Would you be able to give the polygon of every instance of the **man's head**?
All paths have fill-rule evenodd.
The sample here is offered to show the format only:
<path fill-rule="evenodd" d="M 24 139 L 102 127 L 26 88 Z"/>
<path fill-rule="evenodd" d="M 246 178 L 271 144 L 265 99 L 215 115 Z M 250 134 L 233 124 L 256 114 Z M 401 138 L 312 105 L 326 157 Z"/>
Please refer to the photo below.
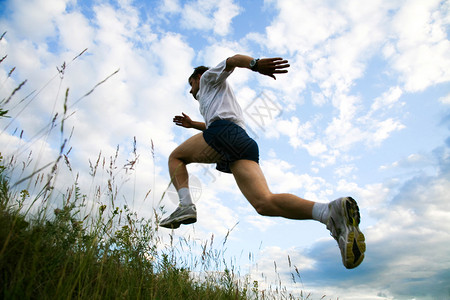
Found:
<path fill-rule="evenodd" d="M 201 66 L 194 68 L 194 72 L 192 74 L 189 78 L 188 81 L 191 87 L 190 93 L 192 94 L 195 99 L 197 99 L 196 96 L 199 90 L 200 78 L 204 72 L 206 72 L 209 68 L 204 66 Z"/>

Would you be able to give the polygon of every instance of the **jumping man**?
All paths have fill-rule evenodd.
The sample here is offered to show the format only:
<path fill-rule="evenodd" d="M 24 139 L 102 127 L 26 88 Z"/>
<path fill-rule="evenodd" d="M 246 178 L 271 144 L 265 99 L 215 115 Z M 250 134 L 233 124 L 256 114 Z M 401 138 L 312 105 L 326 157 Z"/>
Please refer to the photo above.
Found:
<path fill-rule="evenodd" d="M 275 75 L 287 73 L 288 61 L 281 58 L 269 58 L 257 59 L 239 54 L 228 58 L 212 69 L 202 66 L 196 68 L 188 80 L 191 87 L 190 93 L 199 103 L 204 122 L 193 121 L 188 115 L 175 116 L 173 120 L 175 124 L 187 128 L 193 128 L 203 131 L 185 141 L 172 152 L 169 158 L 169 171 L 172 182 L 179 195 L 180 203 L 176 210 L 168 217 L 160 222 L 160 226 L 175 229 L 182 224 L 190 224 L 197 221 L 197 213 L 189 192 L 187 164 L 194 163 L 215 163 L 219 172 L 232 173 L 240 190 L 257 212 L 264 216 L 277 216 L 300 220 L 312 219 L 325 224 L 338 244 L 340 249 L 344 266 L 349 269 L 357 267 L 364 260 L 365 238 L 359 228 L 360 218 L 359 207 L 352 197 L 343 197 L 328 203 L 320 203 L 304 199 L 292 194 L 275 194 L 271 192 L 259 164 L 258 144 L 246 134 L 242 110 L 227 80 L 235 68 L 245 68 L 276 79 Z"/>

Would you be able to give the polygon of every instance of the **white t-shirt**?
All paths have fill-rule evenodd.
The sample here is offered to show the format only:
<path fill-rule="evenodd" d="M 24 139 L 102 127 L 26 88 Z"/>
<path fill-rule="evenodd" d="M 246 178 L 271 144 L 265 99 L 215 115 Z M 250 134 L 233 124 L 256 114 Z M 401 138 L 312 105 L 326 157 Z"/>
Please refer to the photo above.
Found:
<path fill-rule="evenodd" d="M 226 80 L 233 71 L 229 72 L 225 71 L 226 65 L 226 59 L 215 67 L 208 70 L 201 76 L 199 90 L 197 94 L 197 98 L 200 104 L 200 112 L 204 118 L 206 126 L 207 127 L 213 122 L 219 119 L 229 120 L 235 123 L 245 129 L 245 125 L 242 110 L 236 99 L 233 91 Z"/>

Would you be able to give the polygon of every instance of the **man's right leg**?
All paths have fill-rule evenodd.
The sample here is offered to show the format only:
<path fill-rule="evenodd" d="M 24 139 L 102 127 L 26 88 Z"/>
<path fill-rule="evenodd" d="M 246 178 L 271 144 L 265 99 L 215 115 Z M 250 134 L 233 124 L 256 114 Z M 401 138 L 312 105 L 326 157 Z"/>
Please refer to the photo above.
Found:
<path fill-rule="evenodd" d="M 189 175 L 186 166 L 190 163 L 215 163 L 220 159 L 220 155 L 212 148 L 205 141 L 201 132 L 185 141 L 174 150 L 169 157 L 169 171 L 172 182 L 180 197 L 180 206 L 168 217 L 160 222 L 160 226 L 173 229 L 177 228 L 182 224 L 188 224 L 196 222 L 196 210 L 195 206 L 190 199 L 189 186 Z"/>

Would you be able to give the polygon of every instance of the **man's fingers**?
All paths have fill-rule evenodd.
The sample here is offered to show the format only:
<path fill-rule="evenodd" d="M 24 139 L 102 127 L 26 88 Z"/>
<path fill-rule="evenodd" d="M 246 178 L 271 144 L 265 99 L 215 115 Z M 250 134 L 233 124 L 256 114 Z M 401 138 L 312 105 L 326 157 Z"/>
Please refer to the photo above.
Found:
<path fill-rule="evenodd" d="M 259 61 L 258 68 L 258 72 L 267 76 L 271 77 L 276 80 L 275 76 L 272 74 L 283 74 L 288 72 L 287 68 L 289 68 L 291 64 L 288 64 L 288 60 L 284 59 L 280 57 L 275 57 L 277 58 L 270 58 L 262 59 Z"/>
<path fill-rule="evenodd" d="M 282 65 L 284 64 L 289 65 L 288 62 L 288 60 L 287 60 L 279 59 L 281 60 L 276 60 L 272 61 L 273 64 Z"/>
<path fill-rule="evenodd" d="M 271 65 L 274 67 L 278 69 L 287 68 L 291 66 L 289 65 L 287 60 L 284 60 L 279 62 L 275 62 Z"/>
<path fill-rule="evenodd" d="M 287 62 L 288 61 L 280 57 L 275 57 L 277 58 L 267 58 L 263 60 L 265 60 L 275 62 L 279 61 L 283 62 Z"/>
<path fill-rule="evenodd" d="M 275 66 L 278 68 L 286 68 L 290 67 L 290 64 L 284 63 L 285 64 L 279 64 Z"/>
<path fill-rule="evenodd" d="M 274 70 L 273 73 L 281 73 L 279 74 L 284 73 L 288 73 L 288 70 Z"/>
<path fill-rule="evenodd" d="M 261 59 L 260 62 L 261 65 L 273 66 L 288 67 L 289 67 L 288 60 L 279 57 L 277 58 L 273 58 Z"/>
<path fill-rule="evenodd" d="M 173 121 L 176 125 L 184 127 L 189 128 L 191 127 L 190 123 L 191 121 L 189 117 L 189 116 L 182 112 L 182 116 L 178 115 L 173 118 Z"/>
<path fill-rule="evenodd" d="M 182 116 L 178 115 L 173 118 L 174 122 L 176 120 L 182 120 L 188 117 L 186 114 L 182 113 L 184 115 Z"/>

